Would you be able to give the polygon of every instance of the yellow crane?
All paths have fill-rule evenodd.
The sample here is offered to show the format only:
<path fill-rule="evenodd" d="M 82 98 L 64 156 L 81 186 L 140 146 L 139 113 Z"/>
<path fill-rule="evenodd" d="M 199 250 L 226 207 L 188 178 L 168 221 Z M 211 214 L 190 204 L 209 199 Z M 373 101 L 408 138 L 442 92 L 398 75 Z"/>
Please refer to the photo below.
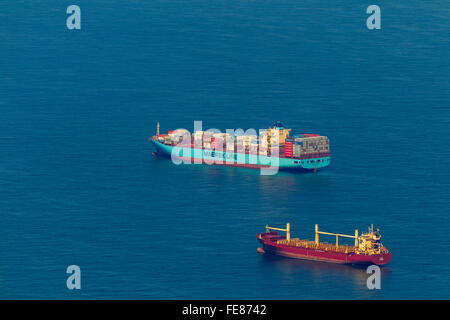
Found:
<path fill-rule="evenodd" d="M 315 224 L 315 244 L 318 245 L 319 243 L 319 234 L 329 235 L 336 236 L 336 248 L 340 247 L 339 246 L 339 242 L 338 238 L 339 236 L 343 237 L 352 238 L 356 239 L 354 244 L 355 248 L 358 248 L 359 244 L 358 230 L 356 228 L 355 233 L 355 235 L 354 236 L 350 235 L 341 234 L 325 232 L 319 230 L 318 224 Z"/>

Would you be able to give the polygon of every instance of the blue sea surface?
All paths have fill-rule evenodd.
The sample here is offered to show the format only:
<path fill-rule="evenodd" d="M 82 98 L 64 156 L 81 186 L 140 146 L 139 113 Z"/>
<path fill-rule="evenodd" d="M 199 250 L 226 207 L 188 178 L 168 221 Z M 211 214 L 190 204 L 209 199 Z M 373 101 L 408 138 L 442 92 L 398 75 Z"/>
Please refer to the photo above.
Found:
<path fill-rule="evenodd" d="M 381 30 L 366 29 L 366 9 L 373 2 L 355 1 L 229 0 L 199 1 L 163 0 L 31 1 L 1 1 L 0 7 L 0 299 L 433 299 L 450 299 L 450 151 L 449 147 L 450 125 L 450 6 L 448 1 L 376 1 L 381 9 Z M 193 120 L 202 120 L 204 129 L 264 129 L 278 119 L 298 133 L 319 133 L 331 139 L 332 165 L 314 174 L 280 173 L 274 176 L 261 176 L 259 170 L 201 165 L 175 166 L 170 160 L 153 157 L 148 137 L 154 134 L 159 120 L 162 131 L 184 128 L 193 130 Z M 372 223 L 381 230 L 384 245 L 393 253 L 392 261 L 381 270 L 381 290 L 368 290 L 366 269 L 257 254 L 256 234 L 264 231 L 266 224 L 281 226 L 290 221 L 294 237 L 314 239 L 314 224 L 326 231 L 352 234 L 357 227 L 362 232 Z M 82 30 L 66 29 L 66 7 L 74 3 L 81 7 Z M 67 290 L 67 266 L 78 265 L 81 269 L 81 290 Z"/>

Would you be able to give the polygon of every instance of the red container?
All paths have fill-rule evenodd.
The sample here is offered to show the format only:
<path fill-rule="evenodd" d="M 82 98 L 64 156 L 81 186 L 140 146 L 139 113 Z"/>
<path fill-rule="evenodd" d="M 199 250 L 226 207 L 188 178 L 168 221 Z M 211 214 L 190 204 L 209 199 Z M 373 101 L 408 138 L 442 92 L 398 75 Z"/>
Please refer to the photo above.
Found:
<path fill-rule="evenodd" d="M 287 152 L 285 152 L 285 156 L 293 156 L 293 153 Z"/>
<path fill-rule="evenodd" d="M 319 136 L 319 134 L 301 134 L 305 137 L 312 137 Z"/>
<path fill-rule="evenodd" d="M 285 153 L 288 152 L 292 153 L 293 143 L 292 141 L 286 141 L 285 144 Z"/>

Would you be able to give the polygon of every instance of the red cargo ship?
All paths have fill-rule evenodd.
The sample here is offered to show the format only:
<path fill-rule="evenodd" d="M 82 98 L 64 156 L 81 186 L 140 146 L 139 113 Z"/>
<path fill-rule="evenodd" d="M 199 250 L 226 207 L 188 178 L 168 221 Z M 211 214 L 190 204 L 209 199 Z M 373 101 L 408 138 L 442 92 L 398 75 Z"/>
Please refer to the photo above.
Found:
<path fill-rule="evenodd" d="M 355 235 L 348 235 L 324 232 L 318 230 L 318 225 L 315 226 L 315 241 L 302 240 L 290 237 L 290 224 L 288 223 L 285 229 L 270 227 L 266 225 L 266 232 L 257 235 L 257 237 L 262 244 L 264 248 L 258 248 L 258 252 L 267 253 L 293 258 L 319 261 L 344 264 L 381 265 L 388 263 L 391 259 L 391 253 L 382 245 L 379 230 L 373 231 L 373 226 L 369 228 L 369 232 L 358 235 L 358 230 L 355 230 Z M 336 244 L 331 244 L 324 242 L 319 242 L 319 234 L 331 235 L 336 237 Z M 338 237 L 355 238 L 355 246 L 339 245 Z M 286 231 L 286 235 L 279 235 L 278 232 L 270 230 Z"/>

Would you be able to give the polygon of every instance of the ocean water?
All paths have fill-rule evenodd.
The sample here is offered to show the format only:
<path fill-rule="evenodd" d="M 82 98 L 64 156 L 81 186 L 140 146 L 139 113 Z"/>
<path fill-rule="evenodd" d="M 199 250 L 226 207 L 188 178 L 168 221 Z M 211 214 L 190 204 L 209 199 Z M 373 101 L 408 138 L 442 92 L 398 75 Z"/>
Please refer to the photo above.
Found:
<path fill-rule="evenodd" d="M 450 298 L 450 192 L 450 128 L 449 65 L 450 7 L 448 1 L 376 1 L 381 8 L 381 30 L 367 30 L 366 23 L 368 2 L 266 0 L 162 1 L 15 1 L 0 2 L 0 298 L 49 299 L 437 299 Z M 261 176 L 258 170 L 195 165 L 176 166 L 168 160 L 151 157 L 152 147 L 147 138 L 154 134 L 157 120 L 163 131 L 179 128 L 193 129 L 193 120 L 202 120 L 205 128 L 234 129 L 265 128 L 277 119 L 296 132 L 319 133 L 331 137 L 332 165 L 316 174 L 280 173 L 274 176 Z M 329 232 L 352 233 L 373 224 L 381 230 L 383 242 L 393 253 L 393 261 L 381 269 L 381 290 L 367 290 L 365 269 L 267 256 L 256 253 L 256 234 L 263 231 L 266 224 L 281 226 L 290 221 L 294 237 L 314 238 L 314 223 Z M 66 7 L 71 4 L 79 4 L 82 14 L 82 30 L 66 29 Z M 81 290 L 66 289 L 66 267 L 75 264 L 81 267 Z"/>

